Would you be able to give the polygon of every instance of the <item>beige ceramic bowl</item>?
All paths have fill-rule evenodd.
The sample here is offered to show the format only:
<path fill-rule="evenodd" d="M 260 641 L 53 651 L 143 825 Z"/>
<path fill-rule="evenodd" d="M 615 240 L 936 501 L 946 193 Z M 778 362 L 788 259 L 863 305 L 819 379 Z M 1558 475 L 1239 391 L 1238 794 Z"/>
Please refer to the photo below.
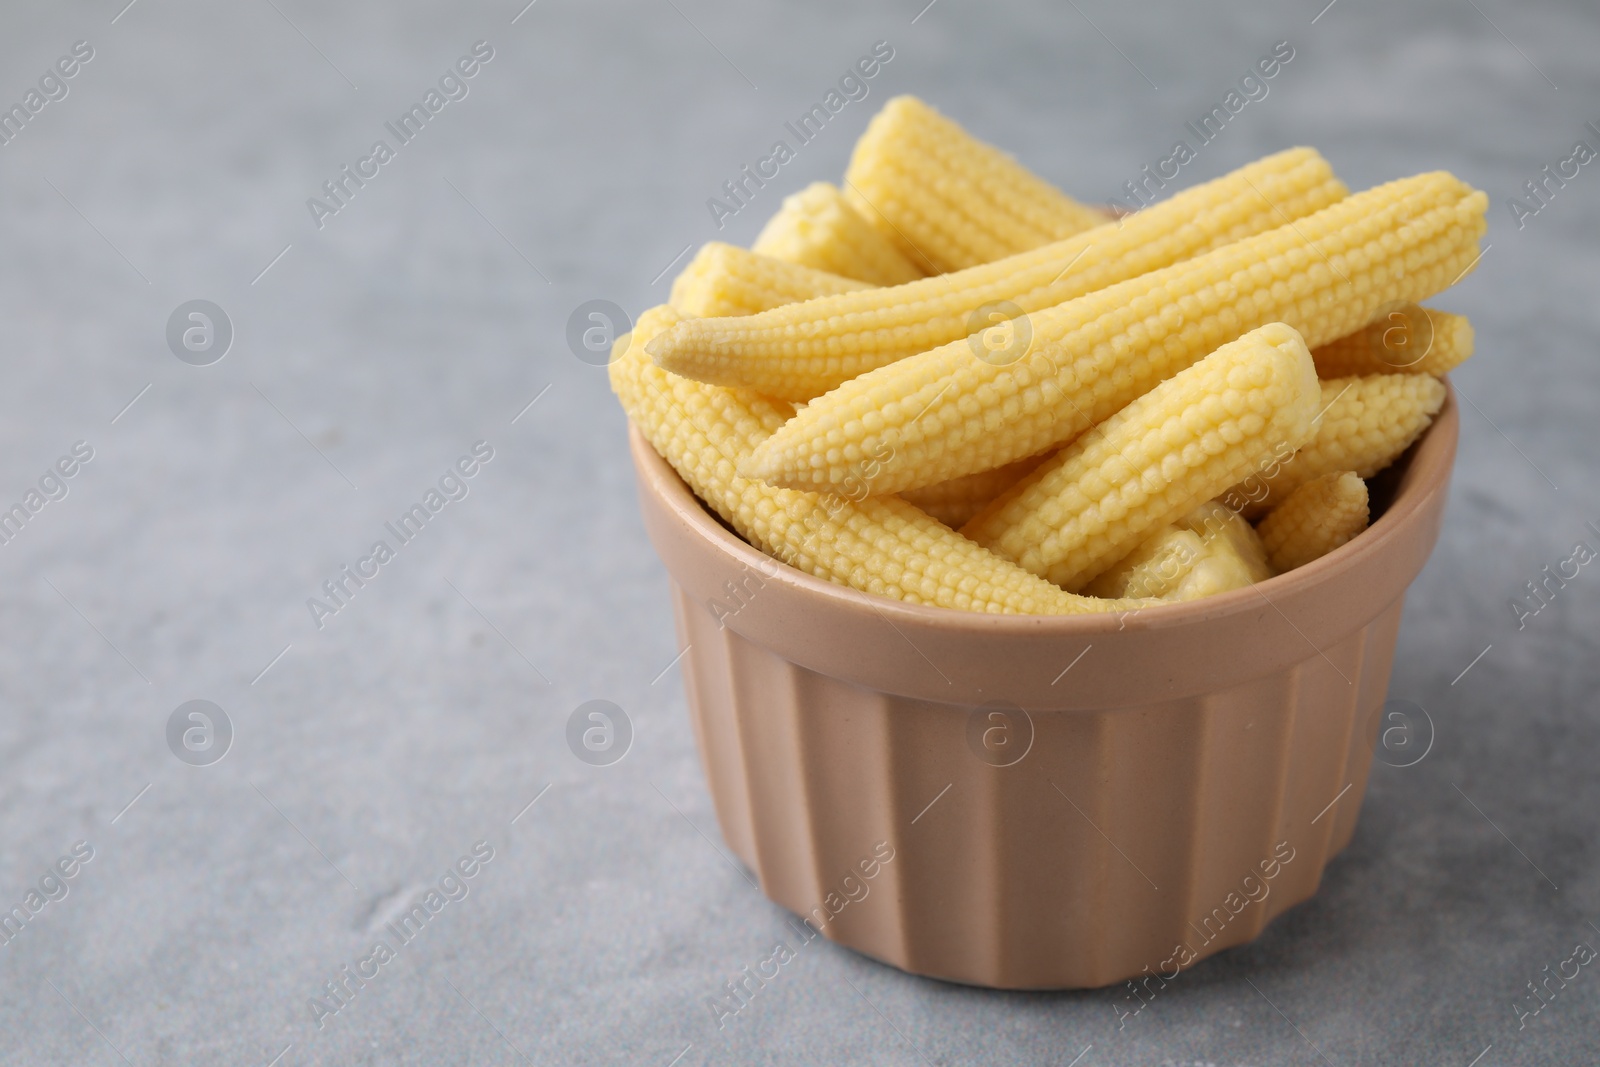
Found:
<path fill-rule="evenodd" d="M 1036 617 L 985 615 L 912 605 L 859 593 L 778 564 L 728 531 L 637 433 L 631 440 L 647 531 L 670 574 L 690 714 L 723 835 L 771 898 L 857 951 L 917 974 L 1000 988 L 1098 987 L 1134 976 L 1171 975 L 1194 960 L 1254 938 L 1273 917 L 1316 892 L 1326 861 L 1351 840 L 1364 791 L 1407 587 L 1425 563 L 1438 534 L 1459 427 L 1453 395 L 1422 441 L 1375 486 L 1375 523 L 1358 539 L 1316 562 L 1252 588 L 1126 616 Z"/>

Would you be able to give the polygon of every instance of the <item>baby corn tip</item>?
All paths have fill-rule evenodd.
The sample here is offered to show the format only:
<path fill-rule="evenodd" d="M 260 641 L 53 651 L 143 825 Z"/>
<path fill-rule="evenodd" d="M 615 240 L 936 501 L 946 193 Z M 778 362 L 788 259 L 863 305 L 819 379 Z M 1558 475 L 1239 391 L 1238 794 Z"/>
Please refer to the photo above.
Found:
<path fill-rule="evenodd" d="M 680 329 L 676 325 L 650 339 L 644 346 L 645 353 L 659 366 L 670 371 L 676 371 L 674 363 L 682 348 L 673 342 Z"/>

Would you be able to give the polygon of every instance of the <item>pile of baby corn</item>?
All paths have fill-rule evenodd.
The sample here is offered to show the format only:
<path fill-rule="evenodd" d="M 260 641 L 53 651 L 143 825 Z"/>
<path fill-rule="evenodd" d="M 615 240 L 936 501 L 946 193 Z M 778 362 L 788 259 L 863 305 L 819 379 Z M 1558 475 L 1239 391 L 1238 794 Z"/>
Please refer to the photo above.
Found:
<path fill-rule="evenodd" d="M 799 570 L 870 593 L 961 610 L 1045 614 L 1127 611 L 1242 587 L 1319 558 L 1361 533 L 1370 521 L 1366 480 L 1396 460 L 1427 427 L 1446 399 L 1440 376 L 1472 354 L 1473 330 L 1464 317 L 1416 306 L 1466 275 L 1478 261 L 1488 198 L 1445 172 L 1425 173 L 1351 195 L 1314 149 L 1285 150 L 1119 219 L 1078 203 L 913 97 L 896 97 L 874 118 L 855 149 L 841 188 L 820 182 L 787 199 L 750 250 L 708 243 L 672 285 L 669 304 L 648 310 L 614 348 L 610 380 L 632 423 L 710 508 L 751 544 Z"/>

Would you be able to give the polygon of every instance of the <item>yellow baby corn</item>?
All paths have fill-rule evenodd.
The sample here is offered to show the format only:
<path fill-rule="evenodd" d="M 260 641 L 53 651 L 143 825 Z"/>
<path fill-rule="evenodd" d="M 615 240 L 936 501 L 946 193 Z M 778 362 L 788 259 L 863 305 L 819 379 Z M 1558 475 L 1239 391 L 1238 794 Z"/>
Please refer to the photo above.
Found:
<path fill-rule="evenodd" d="M 1141 595 L 1167 600 L 1206 549 L 1200 536 L 1169 523 L 1147 537 L 1130 553 L 1084 586 L 1084 594 L 1095 596 L 1122 596 L 1127 590 L 1138 589 Z"/>
<path fill-rule="evenodd" d="M 785 198 L 779 211 L 769 220 L 752 246 L 754 252 L 876 285 L 898 285 L 921 277 L 925 274 L 853 209 L 837 187 L 825 182 L 817 182 Z"/>
<path fill-rule="evenodd" d="M 1321 378 L 1333 378 L 1364 374 L 1401 373 L 1443 375 L 1473 355 L 1474 331 L 1467 317 L 1411 304 L 1389 312 L 1361 330 L 1317 348 L 1312 354 Z"/>
<path fill-rule="evenodd" d="M 1086 594 L 1105 597 L 1153 597 L 1168 601 L 1193 599 L 1247 586 L 1273 576 L 1261 539 L 1247 521 L 1217 501 L 1208 501 L 1178 520 L 1147 537 L 1135 550 L 1085 586 Z"/>
<path fill-rule="evenodd" d="M 1280 573 L 1311 562 L 1344 544 L 1367 528 L 1369 517 L 1368 491 L 1365 482 L 1354 471 L 1340 471 L 1327 474 L 1305 483 L 1291 493 L 1260 522 L 1258 530 L 1272 567 Z"/>
<path fill-rule="evenodd" d="M 1252 519 L 1303 485 L 1330 472 L 1351 471 L 1365 479 L 1393 463 L 1423 432 L 1443 405 L 1447 390 L 1443 383 L 1429 375 L 1387 374 L 1324 380 L 1321 384 L 1320 414 L 1311 437 L 1292 457 L 1259 479 L 1246 479 L 1223 497 L 1231 503 L 1240 498 L 1250 502 L 1242 511 Z"/>
<path fill-rule="evenodd" d="M 643 351 L 649 338 L 678 319 L 671 307 L 659 307 L 642 314 L 631 335 L 618 339 L 619 353 L 608 367 L 612 385 L 633 423 L 680 474 L 699 497 L 748 541 L 801 570 L 868 593 L 971 611 L 1043 614 L 1072 614 L 1137 608 L 1145 602 L 1096 600 L 1071 595 L 989 553 L 903 501 L 893 498 L 850 501 L 838 496 L 777 489 L 735 475 L 735 463 L 784 420 L 787 406 L 674 376 L 658 368 Z"/>
<path fill-rule="evenodd" d="M 965 130 L 915 97 L 902 96 L 891 99 L 872 120 L 856 145 L 844 181 L 845 195 L 857 212 L 899 248 L 908 260 L 930 273 L 958 270 L 1059 240 L 1105 221 L 1101 212 L 1077 202 L 1027 170 L 1007 154 L 970 136 Z"/>
<path fill-rule="evenodd" d="M 1199 536 L 1205 550 L 1168 596 L 1168 600 L 1190 600 L 1248 586 L 1273 576 L 1264 547 L 1256 531 L 1240 515 L 1212 500 L 1178 522 L 1179 529 Z"/>
<path fill-rule="evenodd" d="M 1226 176 L 1185 191 L 1129 217 L 1006 259 L 898 286 L 830 296 L 731 321 L 710 318 L 685 321 L 652 344 L 651 353 L 666 369 L 707 382 L 747 388 L 795 400 L 810 400 L 865 372 L 970 335 L 989 324 L 980 308 L 993 310 L 1003 317 L 1030 314 L 1310 215 L 1342 199 L 1347 191 L 1315 149 L 1297 148 L 1266 157 Z M 1025 320 L 1017 322 L 1011 334 L 1019 356 L 1027 343 Z"/>
<path fill-rule="evenodd" d="M 727 316 L 747 315 L 819 296 L 843 293 L 869 287 L 864 283 L 717 242 L 705 244 L 673 282 L 668 302 L 681 314 Z"/>
<path fill-rule="evenodd" d="M 1159 386 L 1056 455 L 982 511 L 960 532 L 1001 555 L 1073 592 L 1138 546 L 1150 533 L 1217 495 L 1278 449 L 1309 439 L 1320 393 L 1309 353 L 1298 332 L 1282 323 L 1271 323 L 1227 344 Z"/>
<path fill-rule="evenodd" d="M 815 489 L 840 483 L 868 456 L 892 456 L 869 486 L 874 493 L 898 492 L 1004 464 L 1072 439 L 1215 348 L 1267 322 L 1283 320 L 1314 346 L 1355 331 L 1382 309 L 1438 292 L 1473 268 L 1488 198 L 1444 172 L 1394 182 L 1345 199 L 1304 219 L 1028 316 L 1033 338 L 1025 356 L 1003 366 L 978 357 L 965 339 L 866 373 L 817 399 L 757 449 L 741 471 L 774 484 Z"/>
<path fill-rule="evenodd" d="M 959 529 L 993 500 L 1039 466 L 1046 457 L 1032 457 L 996 469 L 967 475 L 945 482 L 905 492 L 901 497 L 953 529 Z"/>

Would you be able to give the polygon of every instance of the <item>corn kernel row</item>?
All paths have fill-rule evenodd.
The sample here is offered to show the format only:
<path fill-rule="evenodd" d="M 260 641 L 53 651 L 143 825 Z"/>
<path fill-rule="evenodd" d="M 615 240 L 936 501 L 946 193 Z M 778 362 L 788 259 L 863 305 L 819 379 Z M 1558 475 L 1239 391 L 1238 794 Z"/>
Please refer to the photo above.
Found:
<path fill-rule="evenodd" d="M 1243 497 L 1251 503 L 1243 509 L 1247 517 L 1256 517 L 1308 482 L 1334 472 L 1353 471 L 1361 478 L 1370 477 L 1394 462 L 1423 433 L 1442 406 L 1448 391 L 1443 383 L 1428 375 L 1386 374 L 1322 380 L 1321 400 L 1313 436 L 1294 455 L 1254 485 L 1239 485 L 1229 495 Z"/>
<path fill-rule="evenodd" d="M 787 418 L 786 405 L 677 377 L 658 368 L 643 351 L 649 339 L 679 318 L 670 307 L 659 307 L 642 314 L 631 335 L 619 339 L 609 370 L 612 384 L 633 425 L 679 473 L 695 494 L 752 544 L 802 571 L 866 592 L 902 600 L 972 611 L 1036 614 L 1075 614 L 1120 610 L 1144 605 L 1142 601 L 1112 601 L 1074 596 L 1006 562 L 903 501 L 893 498 L 852 501 L 836 496 L 773 488 L 736 475 L 736 464 Z"/>
<path fill-rule="evenodd" d="M 1046 457 L 1031 457 L 1001 467 L 964 476 L 942 483 L 906 491 L 901 497 L 954 529 L 959 529 L 1002 493 L 1009 489 L 1044 462 Z"/>
<path fill-rule="evenodd" d="M 863 283 L 719 242 L 710 242 L 703 246 L 673 282 L 668 302 L 683 315 L 730 316 L 748 315 L 824 295 L 843 293 L 869 287 Z"/>
<path fill-rule="evenodd" d="M 1474 344 L 1474 330 L 1466 317 L 1412 304 L 1386 312 L 1365 328 L 1321 346 L 1312 352 L 1320 377 L 1333 378 L 1370 374 L 1400 373 L 1442 375 L 1453 369 L 1472 355 Z"/>
<path fill-rule="evenodd" d="M 751 251 L 879 286 L 901 284 L 925 276 L 923 272 L 854 210 L 837 187 L 821 181 L 785 198 L 779 211 L 768 221 L 752 246 Z"/>
<path fill-rule="evenodd" d="M 1367 528 L 1369 517 L 1369 498 L 1365 482 L 1354 471 L 1335 471 L 1304 483 L 1290 494 L 1260 522 L 1258 531 L 1271 564 L 1279 573 L 1304 565 L 1343 545 Z"/>
<path fill-rule="evenodd" d="M 1073 439 L 1217 347 L 1267 322 L 1283 321 L 1316 347 L 1363 327 L 1379 310 L 1441 291 L 1474 267 L 1488 199 L 1443 171 L 1394 182 L 1349 197 L 1304 219 L 1029 316 L 1033 338 L 1024 358 L 1002 366 L 976 357 L 966 341 L 952 343 L 862 375 L 813 402 L 757 449 L 741 472 L 776 485 L 819 490 L 840 482 L 869 454 L 894 456 L 870 487 L 877 493 L 898 492 L 1002 465 Z"/>
<path fill-rule="evenodd" d="M 985 311 L 1000 319 L 1015 319 L 1012 344 L 1026 347 L 1026 316 L 1308 216 L 1342 199 L 1348 192 L 1315 149 L 1297 148 L 1271 155 L 1225 176 L 1187 190 L 1120 221 L 1109 222 L 1050 245 L 974 267 L 905 284 L 819 298 L 736 319 L 714 318 L 685 321 L 652 344 L 651 353 L 668 370 L 707 382 L 746 388 L 793 400 L 810 400 L 865 372 L 963 338 L 990 324 Z"/>
<path fill-rule="evenodd" d="M 1028 171 L 1009 155 L 972 137 L 963 128 L 913 96 L 891 98 L 871 121 L 855 147 L 845 176 L 844 191 L 851 205 L 911 261 L 931 274 L 963 269 L 1055 241 L 1103 222 L 1104 218 L 1096 209 L 1083 205 Z"/>
<path fill-rule="evenodd" d="M 1130 552 L 1151 533 L 1219 494 L 1281 446 L 1296 447 L 1310 437 L 1320 392 L 1309 352 L 1300 336 L 1289 326 L 1272 322 L 1230 343 L 1163 383 L 1052 458 L 979 513 L 961 532 L 1003 557 L 1073 592 Z"/>

